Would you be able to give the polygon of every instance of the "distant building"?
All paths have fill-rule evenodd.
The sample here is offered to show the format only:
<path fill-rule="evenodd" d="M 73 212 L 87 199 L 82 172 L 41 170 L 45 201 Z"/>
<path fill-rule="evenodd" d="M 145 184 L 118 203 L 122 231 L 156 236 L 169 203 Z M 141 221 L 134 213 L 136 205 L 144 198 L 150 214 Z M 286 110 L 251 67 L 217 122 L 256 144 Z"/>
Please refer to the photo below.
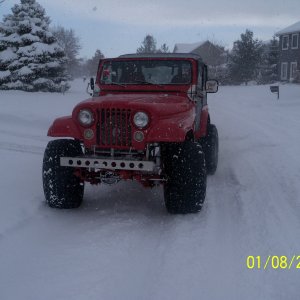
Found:
<path fill-rule="evenodd" d="M 277 32 L 276 34 L 279 38 L 279 77 L 281 81 L 291 81 L 299 80 L 300 66 L 300 46 L 299 42 L 300 28 L 300 21 L 296 23 Z"/>
<path fill-rule="evenodd" d="M 217 66 L 223 64 L 227 61 L 227 53 L 224 48 L 224 47 L 219 46 L 209 41 L 204 41 L 206 42 L 202 42 L 190 44 L 185 44 L 181 43 L 175 44 L 175 46 L 173 52 L 176 53 L 193 53 L 197 54 L 201 56 L 203 61 L 208 65 L 213 66 Z"/>
<path fill-rule="evenodd" d="M 210 78 L 218 79 L 220 81 L 224 81 L 223 79 L 225 76 L 226 68 L 225 64 L 227 63 L 228 52 L 222 47 L 211 42 L 207 40 L 208 41 L 189 44 L 185 43 L 177 43 L 174 48 L 173 53 L 194 53 L 200 55 L 203 61 L 208 65 Z"/>

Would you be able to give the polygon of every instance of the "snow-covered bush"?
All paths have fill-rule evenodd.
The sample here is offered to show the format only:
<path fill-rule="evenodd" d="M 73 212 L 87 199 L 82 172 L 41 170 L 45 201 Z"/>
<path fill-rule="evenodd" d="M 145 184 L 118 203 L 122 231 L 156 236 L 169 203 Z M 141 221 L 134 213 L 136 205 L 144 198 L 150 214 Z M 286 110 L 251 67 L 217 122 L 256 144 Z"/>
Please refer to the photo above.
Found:
<path fill-rule="evenodd" d="M 61 83 L 68 81 L 68 76 L 65 70 L 66 59 L 64 51 L 58 44 L 55 38 L 49 29 L 50 19 L 46 16 L 44 8 L 34 0 L 21 0 L 21 3 L 13 6 L 11 14 L 4 16 L 3 21 L 0 25 L 0 89 L 19 89 L 27 91 L 44 91 L 57 92 L 61 91 Z"/>

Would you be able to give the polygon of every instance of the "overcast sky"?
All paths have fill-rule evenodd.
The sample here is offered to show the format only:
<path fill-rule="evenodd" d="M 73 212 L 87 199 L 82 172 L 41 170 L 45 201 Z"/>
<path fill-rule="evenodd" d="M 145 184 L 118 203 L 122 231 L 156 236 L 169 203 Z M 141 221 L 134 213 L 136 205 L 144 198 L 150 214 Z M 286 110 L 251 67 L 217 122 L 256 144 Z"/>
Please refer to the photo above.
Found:
<path fill-rule="evenodd" d="M 158 48 L 165 42 L 172 52 L 175 43 L 193 43 L 203 41 L 207 39 L 220 43 L 227 48 L 231 48 L 232 42 L 238 39 L 247 28 L 253 31 L 255 37 L 264 40 L 271 39 L 274 33 L 300 20 L 300 0 L 205 0 L 122 0 L 39 0 L 38 2 L 45 8 L 52 21 L 51 25 L 60 25 L 66 28 L 73 28 L 80 39 L 82 48 L 80 53 L 82 57 L 91 57 L 97 48 L 101 50 L 106 57 L 113 57 L 122 54 L 136 52 L 146 34 L 151 34 L 156 38 Z M 6 0 L 0 7 L 1 22 L 4 14 L 11 13 L 10 7 L 21 1 L 15 0 Z"/>

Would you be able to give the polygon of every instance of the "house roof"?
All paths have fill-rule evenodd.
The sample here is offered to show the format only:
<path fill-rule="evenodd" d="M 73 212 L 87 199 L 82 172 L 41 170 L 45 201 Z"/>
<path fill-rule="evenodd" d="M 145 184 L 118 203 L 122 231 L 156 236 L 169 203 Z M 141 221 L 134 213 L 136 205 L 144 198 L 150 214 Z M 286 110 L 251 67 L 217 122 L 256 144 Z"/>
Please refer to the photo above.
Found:
<path fill-rule="evenodd" d="M 177 53 L 189 53 L 191 52 L 200 46 L 204 44 L 204 42 L 198 42 L 196 43 L 179 43 L 175 44 L 174 51 L 172 52 Z"/>
<path fill-rule="evenodd" d="M 277 32 L 276 31 L 276 36 L 283 35 L 283 34 L 287 34 L 296 32 L 300 32 L 300 21 L 296 23 L 294 23 L 294 24 L 287 27 Z"/>

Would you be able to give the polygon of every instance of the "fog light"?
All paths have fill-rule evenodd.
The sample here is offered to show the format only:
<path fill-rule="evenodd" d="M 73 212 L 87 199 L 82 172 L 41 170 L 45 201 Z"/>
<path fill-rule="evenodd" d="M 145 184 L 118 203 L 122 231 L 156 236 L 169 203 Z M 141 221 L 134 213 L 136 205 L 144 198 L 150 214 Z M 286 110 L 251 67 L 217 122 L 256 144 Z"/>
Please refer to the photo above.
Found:
<path fill-rule="evenodd" d="M 94 133 L 92 129 L 86 129 L 84 132 L 84 138 L 89 140 L 93 138 L 94 137 Z"/>
<path fill-rule="evenodd" d="M 142 142 L 144 140 L 144 136 L 143 132 L 139 131 L 136 131 L 134 134 L 134 139 L 138 142 Z"/>

